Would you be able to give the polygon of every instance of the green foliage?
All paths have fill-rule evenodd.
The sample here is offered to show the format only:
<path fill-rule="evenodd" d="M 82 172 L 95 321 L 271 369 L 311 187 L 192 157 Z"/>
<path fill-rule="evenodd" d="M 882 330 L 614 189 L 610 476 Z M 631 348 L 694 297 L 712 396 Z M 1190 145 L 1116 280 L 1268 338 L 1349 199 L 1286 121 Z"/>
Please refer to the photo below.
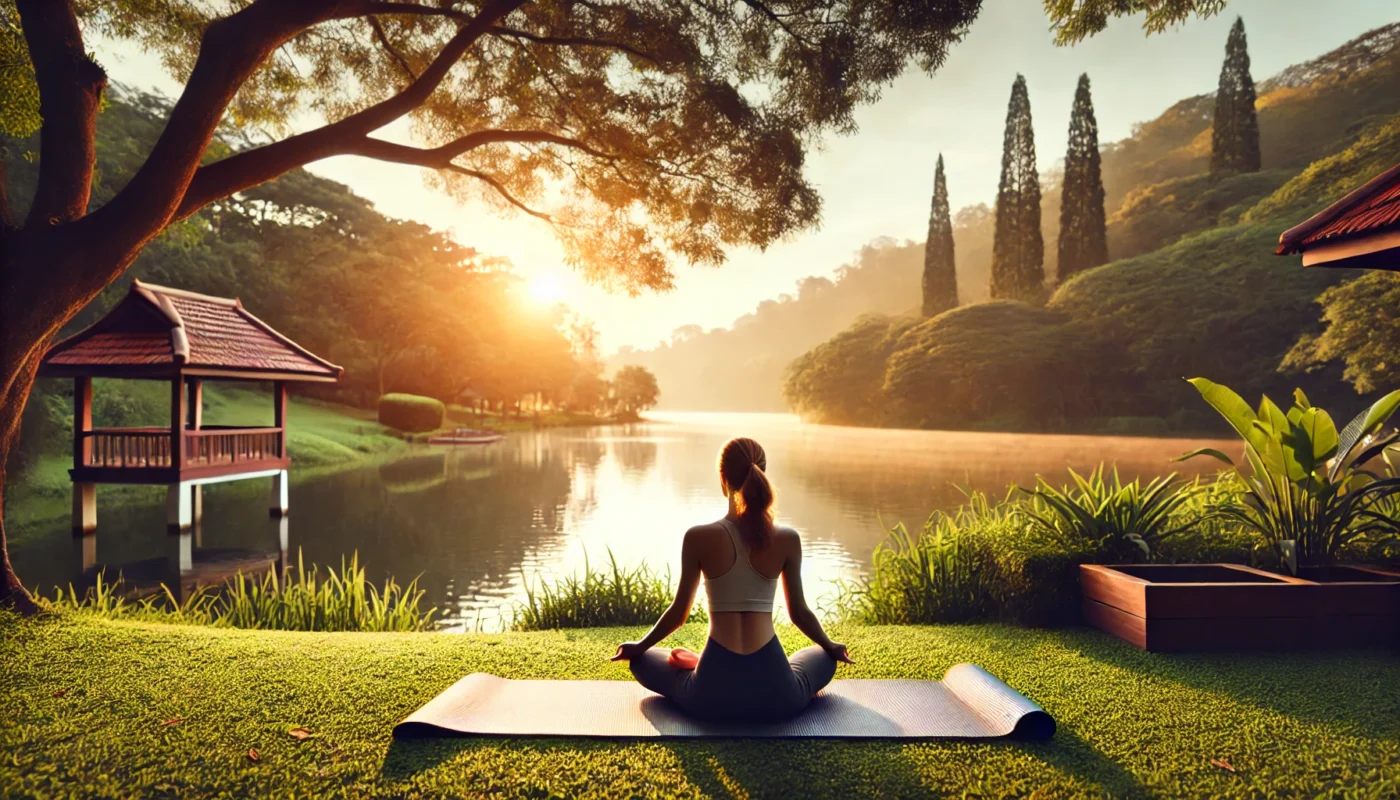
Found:
<path fill-rule="evenodd" d="M 620 369 L 613 380 L 613 399 L 623 414 L 634 416 L 641 411 L 654 407 L 661 395 L 655 376 L 642 366 L 630 365 Z"/>
<path fill-rule="evenodd" d="M 1104 200 L 1098 133 L 1087 74 L 1081 74 L 1072 110 L 1061 192 L 1060 227 L 1058 243 L 1057 274 L 1061 281 L 1073 274 L 1107 262 L 1108 256 Z"/>
<path fill-rule="evenodd" d="M 968 503 L 952 515 L 935 512 L 925 522 L 920 536 L 911 536 L 902 522 L 895 525 L 873 552 L 869 578 L 840 584 L 836 605 L 844 616 L 870 624 L 917 624 L 958 622 L 987 617 L 994 609 L 997 588 L 996 533 L 1011 523 L 1005 506 L 993 504 L 981 493 L 970 494 Z"/>
<path fill-rule="evenodd" d="M 1013 85 L 1007 115 L 1001 173 L 995 210 L 996 224 L 993 246 L 990 292 L 992 298 L 1035 302 L 1043 297 L 1044 277 L 1041 220 L 1041 196 L 1029 99 L 1024 77 L 1018 74 Z"/>
<path fill-rule="evenodd" d="M 1108 236 L 1113 252 L 1120 258 L 1134 257 L 1170 245 L 1185 236 L 1219 226 L 1233 226 L 1242 214 L 1295 176 L 1293 169 L 1273 169 L 1265 171 L 1214 175 L 1203 173 L 1171 179 L 1131 191 L 1108 222 Z"/>
<path fill-rule="evenodd" d="M 922 322 L 904 332 L 889 352 L 883 393 L 889 408 L 884 419 L 895 424 L 934 428 L 963 427 L 994 417 L 1028 426 L 1063 421 L 1066 414 L 1086 412 L 1082 394 L 1092 385 L 1085 382 L 1091 369 L 1102 379 L 1107 373 L 1077 340 L 1063 315 L 1011 301 L 994 301 L 961 307 Z M 876 360 L 877 352 L 866 357 Z"/>
<path fill-rule="evenodd" d="M 1319 335 L 1303 335 L 1284 361 L 1283 370 L 1313 371 L 1338 361 L 1345 366 L 1343 377 L 1361 394 L 1377 392 L 1383 386 L 1400 384 L 1400 320 L 1394 312 L 1400 305 L 1400 274 L 1387 271 L 1367 271 L 1358 278 L 1326 290 L 1318 298 L 1326 328 Z"/>
<path fill-rule="evenodd" d="M 1249 69 L 1250 65 L 1243 19 L 1238 17 L 1231 29 L 1226 46 L 1226 53 L 1216 94 L 1212 130 L 1210 173 L 1259 171 L 1261 165 L 1259 128 L 1255 107 L 1255 88 Z"/>
<path fill-rule="evenodd" d="M 1037 487 L 1030 493 L 1030 502 L 1017 509 L 1030 523 L 1031 530 L 1062 552 L 1089 552 L 1108 562 L 1126 562 L 1152 560 L 1163 543 L 1200 523 L 1201 516 L 1183 514 L 1198 486 L 1177 481 L 1175 474 L 1154 478 L 1144 485 L 1140 479 L 1124 483 L 1116 467 L 1112 470 L 1111 480 L 1105 477 L 1105 466 L 1101 464 L 1086 477 L 1070 469 L 1074 485 L 1056 488 L 1037 475 Z"/>
<path fill-rule="evenodd" d="M 25 137 L 38 130 L 41 123 L 38 88 L 23 32 L 20 27 L 14 0 L 0 0 L 0 133 L 13 137 Z"/>
<path fill-rule="evenodd" d="M 669 606 L 676 595 L 669 571 L 658 575 L 643 563 L 630 570 L 622 568 L 609 549 L 610 569 L 594 571 L 588 563 L 586 555 L 582 578 L 572 574 L 552 584 L 539 581 L 535 584 L 526 583 L 527 602 L 517 605 L 513 629 L 519 631 L 642 625 L 651 625 Z M 705 611 L 697 605 L 688 615 L 688 621 L 709 621 Z"/>
<path fill-rule="evenodd" d="M 1378 478 L 1363 466 L 1399 439 L 1400 434 L 1380 432 L 1400 405 L 1400 390 L 1384 396 L 1339 431 L 1328 412 L 1313 406 L 1301 389 L 1294 393 L 1294 404 L 1286 413 L 1265 395 L 1256 412 L 1231 389 L 1200 377 L 1190 381 L 1209 405 L 1227 421 L 1245 443 L 1245 464 L 1237 466 L 1228 456 L 1209 447 L 1186 454 L 1181 459 L 1202 455 L 1217 458 L 1238 472 L 1242 482 L 1241 505 L 1224 508 L 1221 513 L 1260 533 L 1273 561 L 1296 573 L 1298 566 L 1334 564 L 1343 548 L 1355 540 L 1383 540 L 1400 534 L 1400 521 L 1382 512 L 1385 503 L 1400 492 L 1400 478 Z"/>
<path fill-rule="evenodd" d="M 1400 161 L 1400 115 L 1389 115 L 1377 124 L 1365 126 L 1361 135 L 1347 147 L 1312 163 L 1304 170 L 1246 212 L 1242 217 L 1243 222 L 1277 221 L 1292 226 L 1339 199 Z M 1396 52 L 1396 71 L 1400 73 L 1400 52 Z M 1396 87 L 1400 89 L 1400 80 L 1396 80 Z"/>
<path fill-rule="evenodd" d="M 953 231 L 942 154 L 937 161 L 929 224 L 925 247 L 922 286 L 923 295 L 922 314 L 927 318 L 959 305 L 955 264 Z"/>
<path fill-rule="evenodd" d="M 1272 254 L 1279 231 L 1277 225 L 1255 224 L 1212 230 L 1190 236 L 1152 253 L 1115 262 L 1080 274 L 1058 288 L 1047 307 L 1074 320 L 1079 334 L 1094 342 L 1121 343 L 1120 375 L 1094 381 L 1094 396 L 1116 414 L 1167 416 L 1193 406 L 1193 393 L 1179 380 L 1182 374 L 1224 374 L 1251 393 L 1287 390 L 1277 368 L 1300 334 L 1315 323 L 1314 297 L 1342 278 L 1336 271 L 1294 269 Z M 1305 388 L 1327 396 L 1324 375 Z"/>
<path fill-rule="evenodd" d="M 323 578 L 318 567 L 305 568 L 299 551 L 296 570 L 281 576 L 273 567 L 260 579 L 239 574 L 221 587 L 201 587 L 180 602 L 163 583 L 159 594 L 131 601 L 124 592 L 121 578 L 110 582 L 100 573 L 94 585 L 81 595 L 72 587 L 57 589 L 50 605 L 104 618 L 183 623 L 263 630 L 404 632 L 430 629 L 436 609 L 422 609 L 423 592 L 415 579 L 402 587 L 389 577 L 381 588 L 369 581 L 356 553 L 338 569 L 328 568 Z"/>
<path fill-rule="evenodd" d="M 1227 5 L 1225 0 L 1087 0 L 1042 0 L 1056 35 L 1056 43 L 1063 46 L 1077 43 L 1104 30 L 1111 18 L 1144 12 L 1142 27 L 1148 34 L 1160 33 L 1184 22 L 1192 17 L 1207 18 L 1219 13 Z"/>
<path fill-rule="evenodd" d="M 849 328 L 796 359 L 788 366 L 784 376 L 783 393 L 790 409 L 809 421 L 832 424 L 871 424 L 883 420 L 887 409 L 883 396 L 887 360 L 903 333 L 916 323 L 908 318 L 895 319 L 872 315 L 860 319 Z"/>
<path fill-rule="evenodd" d="M 399 393 L 392 393 L 381 396 L 378 402 L 378 419 L 380 424 L 403 431 L 414 433 L 434 431 L 443 427 L 446 409 L 442 402 L 433 398 Z"/>

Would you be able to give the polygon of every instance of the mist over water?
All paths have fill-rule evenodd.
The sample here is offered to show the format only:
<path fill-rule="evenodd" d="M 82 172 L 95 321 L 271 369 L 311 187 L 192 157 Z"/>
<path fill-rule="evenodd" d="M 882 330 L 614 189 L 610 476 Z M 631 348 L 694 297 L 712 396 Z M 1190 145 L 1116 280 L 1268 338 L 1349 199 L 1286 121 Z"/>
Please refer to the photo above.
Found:
<path fill-rule="evenodd" d="M 720 445 L 731 436 L 752 436 L 766 447 L 780 521 L 804 534 L 804 583 L 815 607 L 830 603 L 838 580 L 862 575 L 886 527 L 900 521 L 916 530 L 931 511 L 957 508 L 966 489 L 1002 495 L 1010 484 L 1031 485 L 1038 473 L 1060 482 L 1070 467 L 1084 471 L 1103 461 L 1117 464 L 1124 477 L 1211 468 L 1205 461 L 1173 466 L 1168 459 L 1207 443 L 1232 452 L 1234 443 L 1190 440 L 894 430 L 807 425 L 786 414 L 657 413 L 641 424 L 512 434 L 505 442 L 483 447 L 421 447 L 400 460 L 293 482 L 286 530 L 267 518 L 264 479 L 207 487 L 204 526 L 185 538 L 185 557 L 208 576 L 237 554 L 253 551 L 278 555 L 283 537 L 290 561 L 300 552 L 308 564 L 336 565 L 355 552 L 375 580 L 391 575 L 403 583 L 417 576 L 448 630 L 497 629 L 508 622 L 512 605 L 524 599 L 525 584 L 608 563 L 609 551 L 624 567 L 643 563 L 676 574 L 680 540 L 688 527 L 720 518 L 726 510 L 714 463 Z M 150 566 L 179 557 L 181 538 L 166 535 L 163 506 L 156 504 L 120 508 L 99 496 L 99 533 L 87 559 L 144 579 L 158 580 L 163 572 Z M 27 584 L 46 592 L 77 579 L 84 551 L 64 518 L 12 550 L 16 568 Z"/>

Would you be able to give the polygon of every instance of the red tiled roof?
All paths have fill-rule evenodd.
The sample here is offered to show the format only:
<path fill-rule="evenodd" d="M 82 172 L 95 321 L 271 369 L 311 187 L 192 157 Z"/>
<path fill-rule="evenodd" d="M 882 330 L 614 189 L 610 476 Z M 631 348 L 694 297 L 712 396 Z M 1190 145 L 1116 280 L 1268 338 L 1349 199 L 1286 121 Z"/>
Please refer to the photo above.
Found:
<path fill-rule="evenodd" d="M 339 378 L 341 368 L 318 357 L 286 338 L 244 309 L 238 301 L 136 282 L 125 299 L 93 326 L 52 347 L 46 355 L 43 364 L 67 367 L 177 365 L 218 370 L 286 373 L 322 378 Z"/>
<path fill-rule="evenodd" d="M 1368 182 L 1306 221 L 1282 234 L 1277 254 L 1283 255 L 1303 252 L 1319 244 L 1358 238 L 1371 234 L 1400 229 L 1400 164 Z"/>

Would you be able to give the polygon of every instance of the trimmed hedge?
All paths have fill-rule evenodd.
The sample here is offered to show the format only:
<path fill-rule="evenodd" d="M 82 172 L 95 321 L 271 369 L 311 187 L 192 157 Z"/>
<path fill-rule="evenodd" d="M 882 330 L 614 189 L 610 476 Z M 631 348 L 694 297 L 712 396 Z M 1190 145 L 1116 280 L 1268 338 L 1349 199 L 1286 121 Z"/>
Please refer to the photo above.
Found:
<path fill-rule="evenodd" d="M 405 432 L 418 433 L 439 430 L 443 425 L 446 412 L 445 404 L 433 398 L 401 393 L 390 393 L 378 398 L 378 420 L 380 424 Z"/>

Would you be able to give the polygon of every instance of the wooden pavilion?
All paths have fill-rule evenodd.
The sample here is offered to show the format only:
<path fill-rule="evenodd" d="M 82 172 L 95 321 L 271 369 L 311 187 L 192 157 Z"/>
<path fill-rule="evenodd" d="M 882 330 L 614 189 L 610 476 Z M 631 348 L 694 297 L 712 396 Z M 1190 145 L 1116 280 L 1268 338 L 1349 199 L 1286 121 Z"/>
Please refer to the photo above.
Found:
<path fill-rule="evenodd" d="M 1276 253 L 1280 255 L 1301 254 L 1303 265 L 1400 271 L 1400 165 L 1396 165 L 1305 221 L 1283 233 Z"/>
<path fill-rule="evenodd" d="M 188 529 L 202 516 L 202 486 L 209 483 L 272 476 L 270 512 L 279 517 L 288 511 L 287 470 L 286 384 L 291 381 L 335 382 L 343 370 L 299 346 L 244 309 L 240 301 L 136 282 L 122 301 L 92 326 L 50 348 L 42 360 L 39 376 L 74 378 L 73 470 L 73 529 L 80 535 L 96 529 L 96 485 L 100 483 L 167 484 L 168 523 L 172 531 Z M 92 378 L 121 378 L 166 381 L 170 386 L 170 427 L 142 428 L 92 428 Z M 273 425 L 269 427 L 204 426 L 202 383 L 209 380 L 273 381 Z"/>

